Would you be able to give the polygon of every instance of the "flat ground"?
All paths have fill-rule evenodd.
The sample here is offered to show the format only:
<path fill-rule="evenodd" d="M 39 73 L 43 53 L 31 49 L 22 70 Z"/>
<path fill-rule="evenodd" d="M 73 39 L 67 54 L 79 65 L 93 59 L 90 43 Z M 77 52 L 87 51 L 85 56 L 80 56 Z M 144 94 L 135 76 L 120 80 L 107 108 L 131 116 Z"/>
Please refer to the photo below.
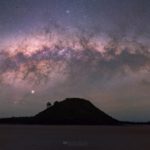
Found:
<path fill-rule="evenodd" d="M 0 150 L 150 150 L 150 126 L 128 126 L 124 127 L 112 126 L 22 126 L 0 125 Z"/>

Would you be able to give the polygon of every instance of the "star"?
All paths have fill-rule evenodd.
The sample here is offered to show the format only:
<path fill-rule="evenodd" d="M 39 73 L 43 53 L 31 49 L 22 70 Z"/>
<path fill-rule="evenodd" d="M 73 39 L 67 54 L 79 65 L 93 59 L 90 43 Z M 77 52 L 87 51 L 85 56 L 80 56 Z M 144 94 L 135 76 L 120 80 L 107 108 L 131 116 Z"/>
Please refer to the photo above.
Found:
<path fill-rule="evenodd" d="M 70 10 L 66 10 L 66 13 L 69 14 L 70 14 Z"/>
<path fill-rule="evenodd" d="M 31 94 L 35 94 L 35 90 L 31 90 Z"/>

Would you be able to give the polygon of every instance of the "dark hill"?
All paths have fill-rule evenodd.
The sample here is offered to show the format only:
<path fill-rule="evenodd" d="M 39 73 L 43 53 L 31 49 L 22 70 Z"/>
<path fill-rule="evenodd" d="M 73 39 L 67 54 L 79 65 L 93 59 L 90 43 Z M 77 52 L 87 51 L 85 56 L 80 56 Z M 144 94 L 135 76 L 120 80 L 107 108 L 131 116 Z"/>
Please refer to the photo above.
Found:
<path fill-rule="evenodd" d="M 63 101 L 59 102 L 55 102 L 54 105 L 41 112 L 35 116 L 35 118 L 37 121 L 38 122 L 46 124 L 46 123 L 51 124 L 115 124 L 119 122 L 97 108 L 90 102 L 86 100 L 77 98 L 68 98 Z"/>
<path fill-rule="evenodd" d="M 45 110 L 32 117 L 18 117 L 10 118 L 0 119 L 0 123 L 17 124 L 47 124 L 70 125 L 113 125 L 121 123 L 115 119 L 114 119 L 102 111 L 97 108 L 90 102 L 84 99 L 76 98 L 68 98 L 60 102 L 55 102 L 54 105 L 51 106 Z"/>

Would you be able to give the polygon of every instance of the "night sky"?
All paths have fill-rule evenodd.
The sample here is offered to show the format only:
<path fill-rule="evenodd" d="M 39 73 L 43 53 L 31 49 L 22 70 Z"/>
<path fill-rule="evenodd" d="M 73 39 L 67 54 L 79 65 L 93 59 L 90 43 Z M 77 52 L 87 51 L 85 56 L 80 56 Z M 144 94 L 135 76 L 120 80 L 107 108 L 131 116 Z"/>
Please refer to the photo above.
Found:
<path fill-rule="evenodd" d="M 107 113 L 118 119 L 125 120 L 145 121 L 150 120 L 150 29 L 150 0 L 1 0 L 0 3 L 0 117 L 32 115 L 44 109 L 48 101 L 52 102 L 62 100 L 67 97 L 77 97 L 89 99 L 98 107 Z"/>

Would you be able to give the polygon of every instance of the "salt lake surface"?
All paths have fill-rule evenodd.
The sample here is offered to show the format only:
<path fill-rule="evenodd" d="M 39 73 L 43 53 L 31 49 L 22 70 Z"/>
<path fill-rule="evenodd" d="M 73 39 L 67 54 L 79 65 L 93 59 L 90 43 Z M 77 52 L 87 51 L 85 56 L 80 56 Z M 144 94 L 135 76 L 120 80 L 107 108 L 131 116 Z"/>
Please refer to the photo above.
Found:
<path fill-rule="evenodd" d="M 150 150 L 150 126 L 32 126 L 4 125 L 0 125 L 0 150 Z"/>

